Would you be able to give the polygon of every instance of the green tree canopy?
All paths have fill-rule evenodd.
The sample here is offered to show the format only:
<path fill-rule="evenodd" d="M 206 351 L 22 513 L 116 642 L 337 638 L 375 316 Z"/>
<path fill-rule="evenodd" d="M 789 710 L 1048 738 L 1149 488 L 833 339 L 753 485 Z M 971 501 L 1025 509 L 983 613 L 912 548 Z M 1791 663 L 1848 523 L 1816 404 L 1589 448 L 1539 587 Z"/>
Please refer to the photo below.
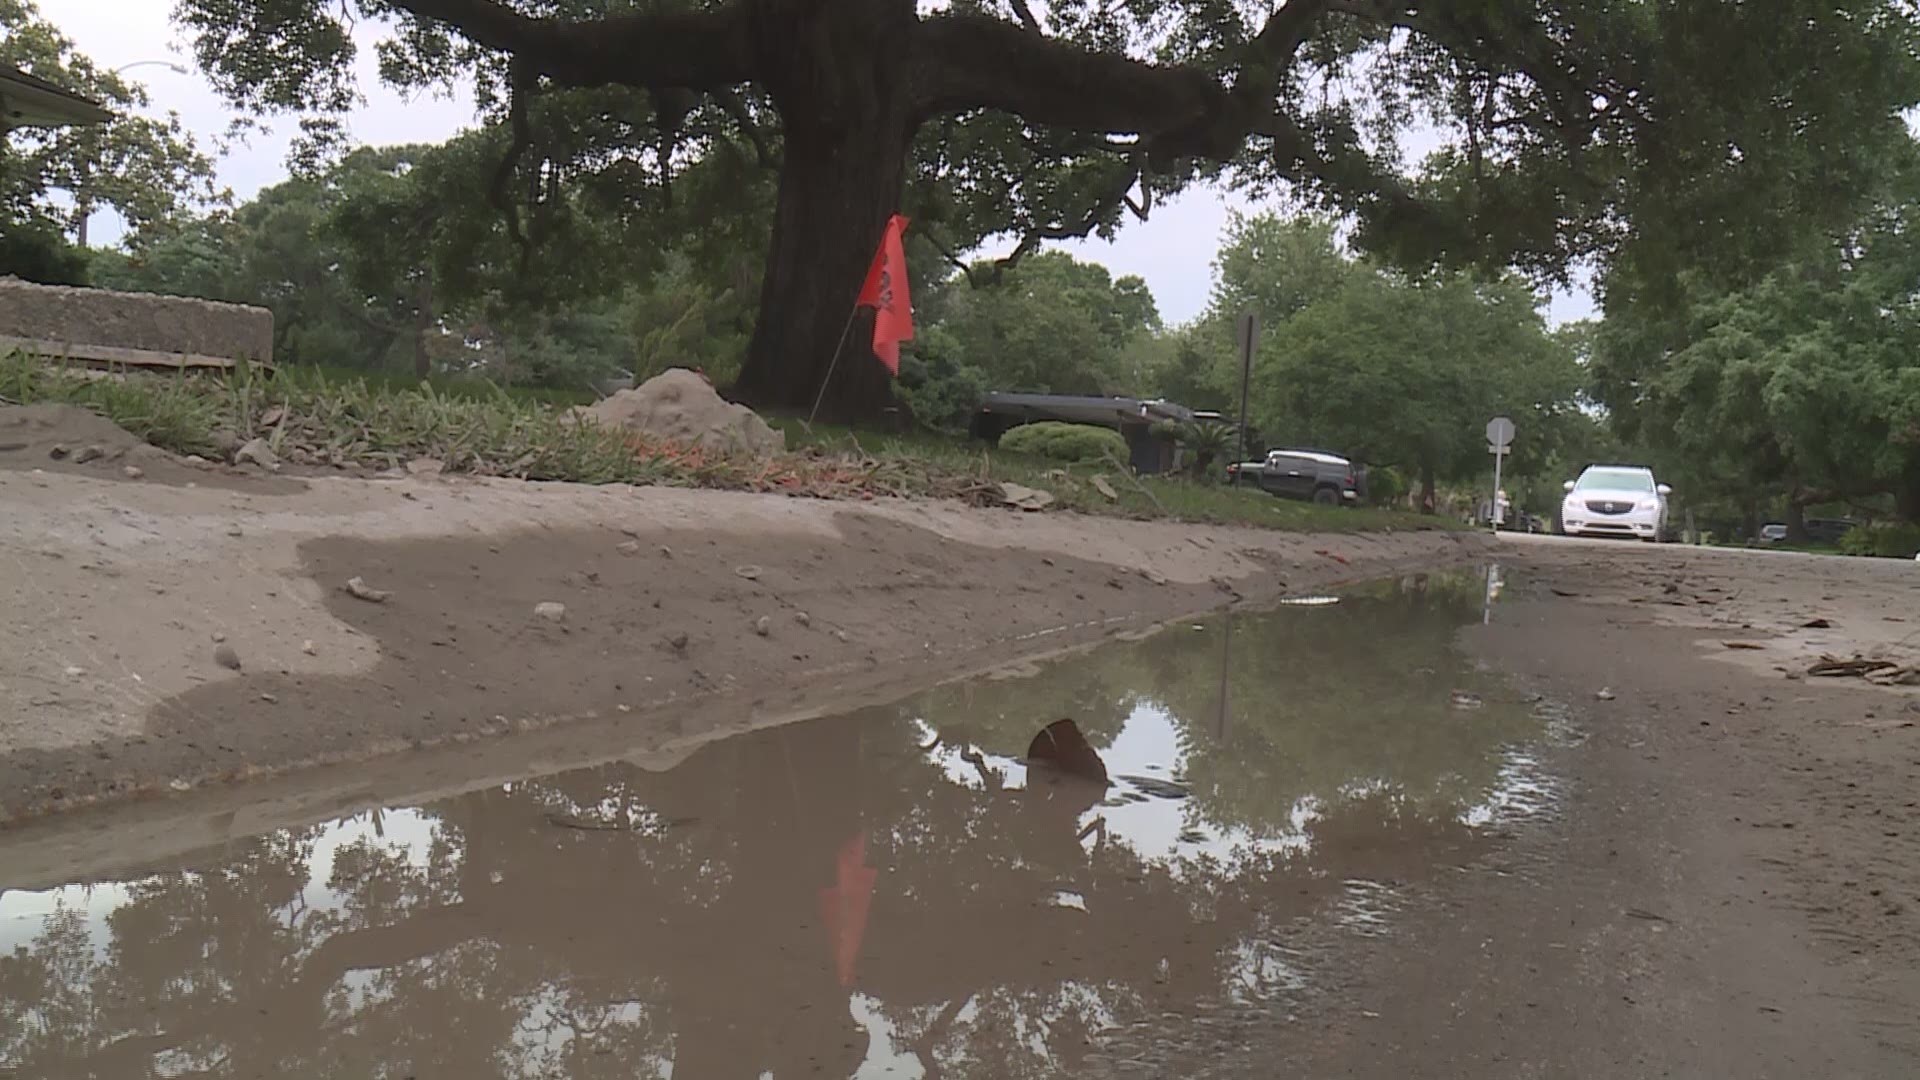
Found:
<path fill-rule="evenodd" d="M 934 283 L 917 306 L 920 337 L 902 371 L 902 387 L 919 421 L 937 426 L 962 426 L 986 390 L 1091 394 L 1136 394 L 1146 392 L 1146 378 L 1131 363 L 1141 345 L 1154 339 L 1163 325 L 1145 280 L 1133 275 L 1114 279 L 1105 267 L 1054 251 L 1031 255 L 1009 269 L 983 262 Z"/>
<path fill-rule="evenodd" d="M 81 246 L 86 246 L 86 218 L 95 208 L 110 207 L 124 219 L 135 238 L 189 208 L 214 202 L 219 196 L 212 186 L 212 164 L 171 112 L 162 121 L 135 114 L 151 102 L 144 87 L 98 67 L 42 16 L 31 0 L 0 0 L 0 62 L 103 104 L 115 115 L 105 123 L 58 128 L 22 127 L 0 134 L 0 219 L 9 235 L 34 232 L 46 242 L 71 225 Z M 55 193 L 65 193 L 74 208 L 62 208 L 52 200 Z"/>
<path fill-rule="evenodd" d="M 1890 172 L 1869 212 L 1848 227 L 1809 245 L 1762 280 L 1745 288 L 1723 289 L 1695 274 L 1680 279 L 1679 303 L 1610 299 L 1595 361 L 1601 393 L 1626 431 L 1677 457 L 1706 464 L 1720 491 L 1784 497 L 1791 513 L 1810 503 L 1892 494 L 1903 517 L 1920 522 L 1920 321 L 1914 286 L 1920 279 L 1920 244 L 1915 241 L 1915 207 L 1920 205 L 1920 155 L 1911 155 Z"/>
<path fill-rule="evenodd" d="M 926 11 L 910 0 L 669 0 L 637 7 L 605 0 L 283 0 L 270 4 L 182 0 L 177 15 L 201 63 L 230 98 L 253 110 L 300 112 L 318 133 L 354 101 L 355 27 L 378 22 L 381 76 L 400 87 L 429 88 L 467 79 L 508 138 L 489 201 L 518 208 L 530 241 L 584 197 L 636 219 L 678 204 L 682 171 L 718 152 L 734 153 L 779 178 L 772 201 L 746 183 L 707 191 L 767 229 L 756 325 L 737 388 L 753 404 L 805 408 L 826 372 L 883 222 L 902 208 L 953 251 L 1005 233 L 1023 253 L 1050 239 L 1104 233 L 1198 179 L 1224 178 L 1256 194 L 1281 193 L 1356 221 L 1359 244 L 1415 263 L 1443 258 L 1556 272 L 1583 256 L 1656 268 L 1710 249 L 1734 267 L 1784 240 L 1791 224 L 1843 216 L 1852 176 L 1916 97 L 1912 15 L 1893 0 L 1779 0 L 1770 4 L 1710 5 L 1681 0 L 1577 0 L 1545 7 L 1515 0 L 1439 5 L 1363 0 L 1292 0 L 1277 7 L 1184 0 L 1155 4 L 962 0 Z M 878 364 L 841 364 L 827 400 L 843 416 L 875 411 L 889 390 Z M 1446 146 L 1419 170 L 1402 146 L 1414 129 L 1442 132 Z"/>
<path fill-rule="evenodd" d="M 1210 384 L 1231 394 L 1240 376 L 1231 343 L 1233 321 L 1243 310 L 1259 313 L 1264 328 L 1249 398 L 1253 422 L 1270 438 L 1289 445 L 1326 447 L 1418 477 L 1429 494 L 1437 482 L 1475 476 L 1487 463 L 1482 428 L 1495 413 L 1509 414 L 1535 442 L 1574 410 L 1579 374 L 1569 342 L 1548 331 L 1531 288 L 1511 276 L 1489 279 L 1462 272 L 1413 277 L 1347 256 L 1324 221 L 1262 215 L 1235 220 L 1219 258 L 1214 300 L 1196 336 L 1212 357 Z"/>

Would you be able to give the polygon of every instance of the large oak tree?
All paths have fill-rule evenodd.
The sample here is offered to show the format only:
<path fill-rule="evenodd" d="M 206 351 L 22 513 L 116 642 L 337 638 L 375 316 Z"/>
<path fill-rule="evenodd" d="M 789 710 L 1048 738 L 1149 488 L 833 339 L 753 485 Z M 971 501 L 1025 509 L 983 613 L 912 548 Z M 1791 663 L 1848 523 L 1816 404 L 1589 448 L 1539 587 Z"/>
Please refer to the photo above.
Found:
<path fill-rule="evenodd" d="M 1697 257 L 1705 244 L 1731 264 L 1765 252 L 1785 222 L 1843 213 L 1859 148 L 1897 129 L 1899 111 L 1915 100 L 1912 13 L 1893 0 L 1779 0 L 1745 4 L 1676 0 L 1452 0 L 1446 3 L 1340 0 L 1230 3 L 1213 0 L 472 0 L 181 0 L 177 13 L 202 63 L 233 98 L 259 109 L 305 111 L 320 123 L 355 99 L 350 65 L 370 17 L 389 28 L 378 47 L 383 78 L 414 88 L 470 78 L 514 137 L 497 189 L 537 243 L 541 210 L 576 195 L 637 208 L 671 198 L 675 171 L 721 146 L 746 147 L 778 176 L 756 328 L 736 390 L 758 406 L 805 406 L 825 373 L 883 221 L 903 207 L 955 250 L 1010 232 L 1022 253 L 1049 239 L 1105 232 L 1197 179 L 1226 179 L 1259 194 L 1283 193 L 1357 219 L 1361 245 L 1408 259 L 1509 263 L 1551 274 L 1580 259 L 1628 259 L 1653 270 Z M 886 376 L 876 364 L 842 363 L 828 401 L 843 416 L 871 411 L 887 398 Z M 1422 157 L 1404 149 L 1438 134 L 1441 149 Z"/>

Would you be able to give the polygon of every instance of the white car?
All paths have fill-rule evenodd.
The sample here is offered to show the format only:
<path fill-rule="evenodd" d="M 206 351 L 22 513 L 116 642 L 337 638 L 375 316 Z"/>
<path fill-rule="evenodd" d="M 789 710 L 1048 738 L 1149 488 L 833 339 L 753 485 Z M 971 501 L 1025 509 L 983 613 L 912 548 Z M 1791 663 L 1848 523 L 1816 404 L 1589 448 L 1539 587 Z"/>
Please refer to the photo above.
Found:
<path fill-rule="evenodd" d="M 1657 542 L 1665 537 L 1670 486 L 1656 482 L 1651 470 L 1644 467 L 1594 465 L 1584 470 L 1578 480 L 1565 483 L 1566 494 L 1559 517 L 1561 534 L 1569 536 L 1604 536 L 1633 537 L 1649 542 Z"/>

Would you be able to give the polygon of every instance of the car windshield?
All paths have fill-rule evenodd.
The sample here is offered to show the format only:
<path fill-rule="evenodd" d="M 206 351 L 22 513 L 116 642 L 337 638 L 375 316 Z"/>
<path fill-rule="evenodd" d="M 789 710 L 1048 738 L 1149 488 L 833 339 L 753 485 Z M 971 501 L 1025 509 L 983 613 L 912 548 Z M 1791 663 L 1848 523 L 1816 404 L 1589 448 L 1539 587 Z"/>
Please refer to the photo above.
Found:
<path fill-rule="evenodd" d="M 1583 473 L 1577 483 L 1576 488 L 1580 490 L 1600 489 L 1605 490 L 1651 492 L 1655 490 L 1655 484 L 1650 472 L 1632 469 L 1590 469 Z"/>

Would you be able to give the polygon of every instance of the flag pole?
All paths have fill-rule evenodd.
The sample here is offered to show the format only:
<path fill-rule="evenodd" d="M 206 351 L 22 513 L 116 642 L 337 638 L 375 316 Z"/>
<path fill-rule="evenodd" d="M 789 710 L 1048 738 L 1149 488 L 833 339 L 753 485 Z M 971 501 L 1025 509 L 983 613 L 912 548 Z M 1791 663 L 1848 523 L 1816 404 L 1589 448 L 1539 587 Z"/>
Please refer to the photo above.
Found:
<path fill-rule="evenodd" d="M 826 391 L 837 365 L 838 358 L 841 353 L 861 305 L 856 301 L 843 328 L 832 357 L 825 377 L 822 382 L 805 425 L 810 434 Z"/>

